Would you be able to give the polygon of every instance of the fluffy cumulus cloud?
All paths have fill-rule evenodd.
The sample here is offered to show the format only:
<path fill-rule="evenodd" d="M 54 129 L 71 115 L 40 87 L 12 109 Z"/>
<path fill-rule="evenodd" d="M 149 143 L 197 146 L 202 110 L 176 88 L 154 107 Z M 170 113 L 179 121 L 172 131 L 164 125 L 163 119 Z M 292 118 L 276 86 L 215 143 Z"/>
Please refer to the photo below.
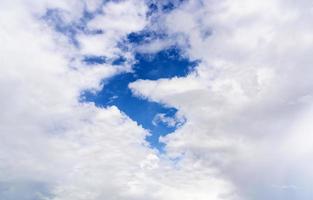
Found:
<path fill-rule="evenodd" d="M 286 1 L 274 0 L 264 1 L 242 0 L 204 1 L 192 0 L 186 2 L 177 9 L 163 17 L 160 24 L 174 41 L 178 36 L 185 38 L 184 43 L 177 40 L 176 44 L 182 47 L 190 58 L 202 60 L 197 69 L 185 78 L 164 79 L 156 81 L 141 80 L 131 84 L 130 87 L 136 95 L 179 108 L 180 112 L 187 118 L 186 124 L 174 133 L 162 138 L 166 145 L 167 155 L 172 156 L 193 155 L 207 166 L 214 166 L 234 184 L 241 199 L 311 199 L 313 195 L 311 188 L 313 174 L 309 171 L 313 164 L 310 158 L 312 153 L 312 95 L 313 83 L 311 78 L 312 70 L 312 34 L 313 4 L 308 1 Z"/>
<path fill-rule="evenodd" d="M 312 162 L 313 143 L 311 139 L 313 114 L 312 97 L 313 81 L 311 81 L 313 40 L 312 34 L 313 4 L 305 0 L 294 1 L 268 0 L 261 1 L 245 0 L 207 0 L 173 1 L 174 10 L 166 11 L 159 10 L 148 16 L 150 1 L 136 0 L 111 1 L 91 0 L 37 1 L 5 0 L 0 2 L 0 108 L 0 199 L 11 200 L 136 200 L 256 200 L 271 199 L 310 200 L 313 195 L 311 188 L 313 183 Z M 98 92 L 102 87 L 103 81 L 119 73 L 130 71 L 134 60 L 134 51 L 127 47 L 126 35 L 146 29 L 159 30 L 168 37 L 153 40 L 133 49 L 143 52 L 155 52 L 174 45 L 182 49 L 184 55 L 192 60 L 199 60 L 199 65 L 188 76 L 154 80 L 138 80 L 128 85 L 135 96 L 177 108 L 178 112 L 174 119 L 161 113 L 155 117 L 154 124 L 162 123 L 177 127 L 175 132 L 160 138 L 165 144 L 164 153 L 160 153 L 150 147 L 145 138 L 149 133 L 114 106 L 103 108 L 83 101 L 80 94 L 87 90 Z M 83 61 L 85 56 L 104 56 L 107 62 L 91 66 Z M 122 56 L 127 62 L 113 66 L 112 62 Z M 170 1 L 161 1 L 157 3 L 166 5 Z"/>
<path fill-rule="evenodd" d="M 86 90 L 96 91 L 100 89 L 104 80 L 118 73 L 130 70 L 133 57 L 131 52 L 124 51 L 119 45 L 129 33 L 139 31 L 149 22 L 146 15 L 147 7 L 144 2 L 135 0 L 102 2 L 98 1 L 35 1 L 15 1 L 1 1 L 0 23 L 1 59 L 0 85 L 1 97 L 0 132 L 1 136 L 0 147 L 0 199 L 13 200 L 53 200 L 148 199 L 204 199 L 209 198 L 220 199 L 224 196 L 232 195 L 233 187 L 231 183 L 218 177 L 219 172 L 212 168 L 203 167 L 202 162 L 194 163 L 191 158 L 178 162 L 158 153 L 149 147 L 144 137 L 149 133 L 115 107 L 99 108 L 92 103 L 82 103 L 81 93 Z M 107 57 L 108 62 L 90 66 L 82 60 L 87 55 Z M 78 26 L 86 12 L 93 13 L 93 18 L 83 24 L 83 28 Z M 118 66 L 110 63 L 121 55 L 128 60 Z M 92 34 L 95 29 L 98 34 Z"/>
<path fill-rule="evenodd" d="M 129 175 L 145 157 L 151 153 L 145 146 L 144 137 L 147 132 L 128 118 L 115 107 L 110 107 L 106 109 L 97 108 L 91 104 L 79 103 L 80 92 L 86 89 L 99 89 L 102 80 L 122 70 L 126 70 L 129 66 L 114 67 L 109 64 L 87 66 L 80 62 L 72 62 L 74 58 L 79 58 L 82 50 L 73 48 L 63 34 L 54 31 L 39 18 L 48 8 L 58 9 L 66 12 L 69 21 L 77 19 L 81 13 L 80 9 L 83 5 L 78 2 L 65 1 L 63 5 L 56 5 L 52 2 L 42 2 L 35 8 L 31 6 L 32 2 L 22 1 L 2 1 L 0 5 L 1 9 L 1 74 L 1 108 L 0 127 L 1 131 L 0 164 L 0 199 L 81 199 L 118 198 L 119 192 L 116 188 L 120 187 L 127 191 L 126 183 Z"/>
<path fill-rule="evenodd" d="M 88 28 L 95 30 L 99 30 L 103 31 L 103 34 L 96 35 L 92 36 L 83 34 L 79 36 L 79 40 L 81 44 L 81 51 L 86 54 L 104 55 L 111 57 L 118 54 L 120 50 L 117 45 L 117 42 L 123 37 L 132 32 L 140 31 L 145 26 L 147 22 L 146 17 L 147 8 L 144 1 L 122 1 L 118 3 L 113 1 L 108 3 L 101 9 L 102 15 L 98 15 L 92 20 L 88 24 Z"/>

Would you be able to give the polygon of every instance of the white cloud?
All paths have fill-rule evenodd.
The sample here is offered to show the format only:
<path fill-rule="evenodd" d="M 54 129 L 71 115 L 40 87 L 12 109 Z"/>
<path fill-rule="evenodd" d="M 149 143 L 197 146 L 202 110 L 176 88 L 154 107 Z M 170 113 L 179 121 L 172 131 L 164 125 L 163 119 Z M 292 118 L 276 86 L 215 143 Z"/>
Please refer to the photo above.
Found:
<path fill-rule="evenodd" d="M 155 53 L 167 48 L 168 48 L 173 45 L 175 45 L 175 43 L 173 41 L 169 40 L 164 40 L 156 39 L 152 41 L 142 45 L 138 45 L 135 49 L 136 49 L 136 51 L 144 53 Z"/>
<path fill-rule="evenodd" d="M 103 1 L 101 0 L 88 0 L 90 1 L 86 1 L 84 2 L 88 11 L 93 12 L 99 9 L 103 3 Z"/>
<path fill-rule="evenodd" d="M 159 123 L 164 123 L 166 126 L 171 127 L 176 127 L 176 128 L 184 124 L 184 120 L 183 116 L 179 116 L 179 113 L 176 113 L 176 115 L 172 117 L 167 117 L 165 113 L 159 113 L 154 116 L 152 123 L 154 126 L 158 126 Z"/>
<path fill-rule="evenodd" d="M 66 42 L 60 43 L 67 40 L 55 41 L 62 35 L 52 31 L 34 17 L 26 5 L 22 2 L 5 2 L 1 7 L 1 25 L 0 38 L 2 46 L 1 51 L 0 95 L 1 99 L 0 130 L 1 135 L 0 156 L 0 182 L 1 188 L 8 188 L 0 192 L 1 198 L 14 199 L 35 199 L 42 187 L 25 187 L 39 182 L 46 191 L 57 199 L 65 198 L 60 190 L 70 192 L 70 186 L 74 184 L 75 169 L 81 167 L 92 173 L 94 168 L 90 164 L 97 168 L 103 176 L 99 176 L 100 180 L 99 191 L 95 191 L 95 195 L 99 195 L 102 189 L 110 191 L 102 196 L 109 196 L 113 194 L 110 189 L 111 185 L 106 179 L 114 179 L 115 174 L 119 171 L 121 179 L 111 183 L 113 187 L 128 179 L 119 168 L 125 168 L 125 173 L 129 173 L 142 159 L 150 150 L 143 145 L 146 132 L 126 117 L 115 108 L 101 109 L 91 105 L 78 103 L 80 92 L 86 89 L 99 88 L 100 82 L 103 78 L 109 77 L 118 72 L 118 68 L 108 65 L 98 65 L 94 67 L 87 67 L 81 63 L 70 66 L 68 56 L 77 54 Z M 88 180 L 84 181 L 85 171 L 81 170 L 76 178 L 88 184 Z M 90 182 L 90 187 L 85 190 L 79 189 L 82 194 L 75 194 L 81 198 L 84 193 L 93 188 L 94 184 Z M 11 6 L 17 9 L 12 12 Z M 57 194 L 51 189 L 56 188 Z M 113 173 L 109 172 L 112 167 Z M 124 154 L 125 149 L 128 154 Z M 65 181 L 69 185 L 64 185 Z"/>
<path fill-rule="evenodd" d="M 310 1 L 293 1 L 267 0 L 258 2 L 250 0 L 199 1 L 195 0 L 187 1 L 180 7 L 162 18 L 155 27 L 162 27 L 171 37 L 137 48 L 141 51 L 155 52 L 172 44 L 180 45 L 191 59 L 198 59 L 202 61 L 195 71 L 186 77 L 152 81 L 140 80 L 128 85 L 135 95 L 178 108 L 187 121 L 174 133 L 161 138 L 166 144 L 166 154 L 159 155 L 148 147 L 144 139 L 147 132 L 114 107 L 98 108 L 91 104 L 79 102 L 80 92 L 87 89 L 97 90 L 101 88 L 100 81 L 124 70 L 130 70 L 129 62 L 125 66 L 115 67 L 105 64 L 88 67 L 78 61 L 83 54 L 103 55 L 113 60 L 122 53 L 131 61 L 133 54 L 120 51 L 117 44 L 130 32 L 139 31 L 150 23 L 145 14 L 147 9 L 143 1 L 130 0 L 105 3 L 102 7 L 102 12 L 87 24 L 88 29 L 101 29 L 104 33 L 96 36 L 80 34 L 76 37 L 82 48 L 75 48 L 68 43 L 65 36 L 52 30 L 38 17 L 43 15 L 47 8 L 57 8 L 64 11 L 64 19 L 68 24 L 81 17 L 85 4 L 89 10 L 97 10 L 101 2 L 65 1 L 0 1 L 0 92 L 1 111 L 0 116 L 0 198 L 13 199 L 91 200 L 110 199 L 194 200 L 249 199 L 311 199 L 312 169 L 312 105 L 311 101 L 313 85 L 311 80 L 312 68 L 312 6 Z M 159 120 L 171 124 L 177 121 L 159 114 Z"/>
<path fill-rule="evenodd" d="M 308 1 L 286 1 L 274 0 L 264 1 L 242 0 L 204 1 L 193 0 L 185 2 L 182 6 L 170 13 L 158 23 L 165 28 L 172 39 L 179 35 L 183 35 L 188 43 L 179 43 L 191 59 L 201 59 L 202 63 L 197 67 L 196 71 L 185 78 L 164 79 L 155 81 L 140 80 L 130 84 L 130 88 L 137 95 L 178 108 L 181 113 L 186 116 L 187 122 L 180 130 L 161 139 L 167 144 L 166 148 L 168 155 L 176 156 L 181 155 L 196 155 L 198 160 L 210 166 L 214 166 L 233 183 L 242 199 L 311 199 L 312 193 L 310 187 L 312 174 L 309 169 L 313 164 L 309 156 L 312 152 L 312 126 L 310 122 L 312 112 L 310 98 L 312 94 L 313 84 L 311 77 L 312 71 L 312 39 L 311 34 L 313 30 L 311 22 L 313 18 L 312 4 Z M 297 185 L 293 190 L 282 190 L 272 185 Z"/>
<path fill-rule="evenodd" d="M 133 0 L 128 1 L 114 2 L 109 2 L 104 6 L 102 11 L 104 15 L 101 15 L 92 20 L 89 24 L 91 28 L 101 29 L 104 31 L 122 33 L 126 33 L 139 31 L 144 28 L 146 22 L 146 13 L 147 9 L 145 4 L 143 1 Z"/>
<path fill-rule="evenodd" d="M 57 8 L 66 12 L 66 22 L 72 22 L 81 17 L 84 1 L 42 1 L 37 4 L 32 1 L 0 1 L 0 41 L 1 45 L 0 54 L 0 103 L 1 107 L 0 120 L 0 198 L 29 200 L 40 199 L 58 200 L 143 199 L 168 200 L 175 199 L 226 199 L 233 199 L 233 185 L 219 176 L 219 172 L 202 162 L 192 155 L 179 158 L 179 162 L 168 159 L 166 155 L 159 155 L 148 147 L 144 139 L 147 132 L 114 107 L 98 108 L 91 103 L 79 103 L 80 93 L 87 89 L 100 90 L 101 80 L 112 76 L 122 70 L 129 70 L 128 64 L 119 68 L 105 64 L 93 66 L 86 66 L 78 61 L 86 52 L 109 56 L 109 60 L 121 51 L 115 46 L 128 32 L 140 30 L 146 22 L 144 8 L 136 9 L 142 5 L 141 1 L 122 1 L 109 3 L 103 6 L 104 14 L 87 25 L 116 31 L 117 35 L 103 34 L 96 39 L 80 35 L 78 41 L 87 45 L 77 49 L 69 44 L 65 36 L 52 30 L 38 17 L 44 14 L 47 8 Z M 105 14 L 117 21 L 117 25 L 110 21 L 110 26 L 100 24 L 102 20 L 108 20 Z M 121 28 L 129 18 L 132 20 L 130 26 Z M 101 47 L 92 49 L 92 44 L 97 44 Z"/>
<path fill-rule="evenodd" d="M 117 46 L 120 41 L 129 33 L 139 31 L 144 28 L 148 21 L 147 20 L 145 14 L 147 10 L 146 6 L 144 1 L 132 0 L 127 1 L 115 2 L 114 1 L 106 3 L 102 9 L 103 14 L 97 16 L 88 23 L 88 28 L 94 30 L 100 30 L 104 32 L 104 34 L 91 36 L 89 35 L 82 35 L 78 36 L 78 40 L 81 44 L 81 49 L 82 53 L 87 54 L 91 54 L 102 55 L 110 57 L 117 56 L 121 54 L 121 50 Z"/>

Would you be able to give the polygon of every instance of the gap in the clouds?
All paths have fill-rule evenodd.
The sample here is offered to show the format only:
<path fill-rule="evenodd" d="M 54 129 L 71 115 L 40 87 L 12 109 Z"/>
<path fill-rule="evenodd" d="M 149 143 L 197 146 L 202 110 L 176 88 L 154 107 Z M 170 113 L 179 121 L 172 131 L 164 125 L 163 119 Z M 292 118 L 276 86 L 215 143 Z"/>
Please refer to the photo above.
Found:
<path fill-rule="evenodd" d="M 157 0 L 151 0 L 147 1 L 148 11 L 148 16 L 149 16 L 155 13 L 161 12 L 166 13 L 170 12 L 176 8 L 184 2 L 188 0 L 167 0 L 163 1 Z"/>
<path fill-rule="evenodd" d="M 157 39 L 161 39 L 161 40 L 166 38 L 167 36 L 166 34 L 162 32 L 158 32 L 146 30 L 141 31 L 132 33 L 127 36 L 127 41 L 131 44 L 137 45 L 141 45 L 152 41 Z"/>
<path fill-rule="evenodd" d="M 83 57 L 82 62 L 88 65 L 94 65 L 103 64 L 107 62 L 107 58 L 104 56 L 97 56 L 91 55 L 87 55 Z"/>
<path fill-rule="evenodd" d="M 135 53 L 134 58 L 134 62 L 130 60 L 122 55 L 117 55 L 113 58 L 109 58 L 99 55 L 83 55 L 79 60 L 87 66 L 106 64 L 119 66 L 129 62 L 133 63 L 131 72 L 123 73 L 115 76 L 103 82 L 104 88 L 96 94 L 90 91 L 84 91 L 81 95 L 81 100 L 87 102 L 94 102 L 96 106 L 102 107 L 111 106 L 116 106 L 129 117 L 151 133 L 146 139 L 150 143 L 151 147 L 155 148 L 162 152 L 164 145 L 159 142 L 159 138 L 174 131 L 184 123 L 184 119 L 177 119 L 177 109 L 141 98 L 134 96 L 128 86 L 129 84 L 138 80 L 156 80 L 163 78 L 183 77 L 190 73 L 198 63 L 197 61 L 191 61 L 182 55 L 182 51 L 176 47 L 172 47 L 156 53 L 147 54 L 143 53 Z M 66 21 L 66 12 L 58 9 L 48 9 L 42 19 L 56 31 L 66 36 L 72 45 L 79 48 L 80 44 L 76 38 L 79 34 L 89 35 L 102 34 L 102 30 L 90 30 L 87 25 L 95 16 L 102 13 L 101 7 L 92 13 L 85 9 L 82 17 L 73 21 Z M 168 36 L 160 30 L 156 31 L 148 30 L 151 28 L 147 27 L 143 31 L 132 33 L 118 43 L 116 47 L 126 53 L 131 52 L 138 46 L 146 44 L 155 40 L 160 40 L 167 39 Z M 149 9 L 148 15 L 156 14 L 156 18 L 161 13 L 169 13 L 186 0 L 163 1 L 151 0 L 147 0 Z M 117 0 L 102 1 L 104 3 Z"/>
<path fill-rule="evenodd" d="M 128 60 L 124 57 L 122 56 L 117 56 L 117 58 L 112 59 L 108 59 L 108 58 L 104 56 L 86 55 L 85 56 L 84 55 L 80 61 L 88 66 L 105 64 L 106 63 L 115 66 L 120 66 L 126 63 L 127 61 Z"/>
<path fill-rule="evenodd" d="M 176 118 L 177 108 L 170 107 L 138 97 L 134 96 L 128 86 L 131 83 L 137 80 L 157 80 L 161 78 L 183 77 L 190 73 L 197 64 L 197 61 L 191 61 L 188 59 L 183 57 L 181 51 L 174 47 L 159 52 L 155 54 L 148 54 L 136 53 L 135 58 L 136 62 L 133 66 L 133 72 L 123 73 L 115 76 L 108 80 L 105 80 L 103 89 L 96 94 L 88 91 L 84 92 L 81 97 L 83 101 L 94 102 L 96 106 L 116 106 L 128 116 L 139 124 L 144 128 L 150 131 L 151 135 L 146 138 L 152 147 L 162 151 L 164 144 L 159 142 L 159 137 L 166 135 L 176 130 L 177 126 L 181 126 L 181 122 L 171 126 L 161 121 L 155 122 L 155 117 L 159 114 L 167 118 L 175 120 Z M 93 63 L 96 60 L 92 60 Z"/>
<path fill-rule="evenodd" d="M 66 11 L 58 9 L 47 9 L 46 13 L 40 18 L 44 21 L 50 26 L 57 32 L 61 33 L 66 36 L 71 44 L 77 47 L 79 47 L 79 43 L 77 39 L 76 38 L 77 35 L 81 33 L 83 34 L 90 35 L 102 34 L 104 32 L 101 30 L 91 30 L 87 28 L 87 23 L 94 18 L 94 17 L 102 12 L 99 6 L 99 9 L 93 12 L 90 12 L 86 10 L 86 8 L 83 10 L 82 17 L 72 21 L 68 21 L 66 20 L 67 16 L 65 15 L 67 15 Z"/>
<path fill-rule="evenodd" d="M 67 12 L 63 10 L 54 8 L 47 9 L 45 13 L 41 18 L 44 21 L 56 31 L 61 33 L 67 37 L 70 43 L 77 47 L 80 45 L 76 37 L 79 34 L 92 35 L 99 34 L 103 34 L 103 30 L 94 30 L 88 29 L 87 24 L 90 20 L 94 19 L 97 15 L 102 14 L 102 7 L 105 3 L 112 2 L 117 2 L 120 0 L 103 0 L 99 8 L 92 12 L 88 11 L 86 7 L 83 10 L 82 17 L 78 18 L 73 21 L 66 21 L 67 16 Z M 158 18 L 161 13 L 167 13 L 172 11 L 176 9 L 179 5 L 188 0 L 169 0 L 165 1 L 153 0 L 148 0 L 146 1 L 148 9 L 147 15 L 148 17 L 156 13 Z M 154 39 L 155 37 L 161 38 L 165 35 L 160 34 L 158 35 L 154 35 Z M 147 36 L 151 33 L 155 34 L 155 32 L 150 32 Z M 139 36 L 143 36 L 141 32 Z"/>

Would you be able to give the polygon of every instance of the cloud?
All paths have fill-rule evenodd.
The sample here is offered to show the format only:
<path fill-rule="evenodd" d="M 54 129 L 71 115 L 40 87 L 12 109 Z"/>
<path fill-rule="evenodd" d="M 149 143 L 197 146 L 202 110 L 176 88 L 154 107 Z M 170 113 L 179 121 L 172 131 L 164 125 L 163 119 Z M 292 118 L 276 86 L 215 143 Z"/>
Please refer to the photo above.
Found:
<path fill-rule="evenodd" d="M 166 126 L 171 127 L 178 127 L 184 124 L 184 120 L 183 116 L 179 116 L 177 113 L 174 117 L 169 117 L 164 113 L 159 113 L 155 115 L 152 122 L 153 125 L 156 126 L 160 123 L 164 123 Z"/>
<path fill-rule="evenodd" d="M 102 2 L 98 1 L 15 1 L 0 1 L 0 52 L 1 56 L 0 71 L 0 199 L 96 200 L 105 199 L 126 200 L 137 199 L 166 200 L 183 199 L 218 200 L 311 199 L 312 195 L 312 133 L 312 55 L 312 3 L 304 0 L 296 1 L 265 0 L 258 2 L 250 0 L 236 0 L 208 1 L 192 0 L 181 3 L 175 2 L 175 9 L 171 11 L 157 11 L 150 19 L 146 13 L 150 11 L 144 1 L 131 0 Z M 169 118 L 161 114 L 155 117 L 155 121 L 175 125 L 180 118 L 187 120 L 173 133 L 160 138 L 166 145 L 164 154 L 159 154 L 149 147 L 144 139 L 149 133 L 115 107 L 100 108 L 91 103 L 81 102 L 81 93 L 86 90 L 97 91 L 102 88 L 103 81 L 121 72 L 130 71 L 135 51 L 151 53 L 156 52 L 174 44 L 183 50 L 183 55 L 193 60 L 201 60 L 196 69 L 185 77 L 154 80 L 138 80 L 128 85 L 135 96 L 167 105 L 178 109 L 178 118 Z M 50 8 L 58 11 L 64 24 L 69 27 L 81 21 L 87 8 L 94 15 L 72 35 L 77 41 L 77 47 L 68 40 L 69 35 L 57 30 L 42 18 Z M 167 36 L 142 44 L 134 49 L 121 48 L 121 43 L 127 47 L 126 37 L 130 33 L 144 30 L 151 31 L 159 30 Z M 128 60 L 119 66 L 112 66 L 109 62 L 96 65 L 88 65 L 80 60 L 87 55 L 102 56 L 111 61 L 122 56 Z"/>
<path fill-rule="evenodd" d="M 94 190 L 94 195 L 103 197 L 115 195 L 118 191 L 110 188 L 119 188 L 123 181 L 127 182 L 128 175 L 141 161 L 150 150 L 146 147 L 144 139 L 147 132 L 129 119 L 115 107 L 103 108 L 96 108 L 93 104 L 79 103 L 80 93 L 87 89 L 99 89 L 103 79 L 110 77 L 119 72 L 117 67 L 105 64 L 90 67 L 80 63 L 71 63 L 72 58 L 81 53 L 79 49 L 72 48 L 62 34 L 52 30 L 35 16 L 43 10 L 29 10 L 27 2 L 17 1 L 1 2 L 1 53 L 0 93 L 2 110 L 0 116 L 1 137 L 0 158 L 0 179 L 1 185 L 0 198 L 11 199 L 43 199 L 38 196 L 43 195 L 52 199 L 69 199 L 68 195 L 83 199 L 85 194 Z M 91 173 L 90 178 L 103 174 L 83 190 L 84 184 L 89 184 L 85 173 Z M 115 182 L 110 183 L 106 180 L 113 180 L 119 177 Z M 107 189 L 108 193 L 100 194 Z M 87 199 L 97 199 L 91 196 Z M 71 10 L 76 11 L 74 6 Z M 82 193 L 77 193 L 78 189 Z"/>
<path fill-rule="evenodd" d="M 200 59 L 201 61 L 195 72 L 184 78 L 161 79 L 156 81 L 140 80 L 133 83 L 129 86 L 135 94 L 153 101 L 160 102 L 178 108 L 182 115 L 186 116 L 187 121 L 185 125 L 174 133 L 163 137 L 162 141 L 166 143 L 167 154 L 173 156 L 186 155 L 195 155 L 199 161 L 215 167 L 237 188 L 240 199 L 309 199 L 313 196 L 310 189 L 312 175 L 308 168 L 312 167 L 312 162 L 308 155 L 312 153 L 311 131 L 312 127 L 310 121 L 312 112 L 310 100 L 302 100 L 311 98 L 313 85 L 310 76 L 312 72 L 312 57 L 309 53 L 312 49 L 311 25 L 312 17 L 311 3 L 307 1 L 262 1 L 258 2 L 250 0 L 227 1 L 205 1 L 191 0 L 184 3 L 159 21 L 157 25 L 164 28 L 171 39 L 175 40 L 178 35 L 186 38 L 185 43 L 178 43 L 191 59 Z M 282 190 L 272 185 L 295 185 L 294 190 Z"/>
<path fill-rule="evenodd" d="M 85 54 L 89 54 L 102 55 L 110 57 L 119 57 L 122 53 L 124 57 L 128 57 L 126 53 L 121 51 L 121 50 L 118 46 L 122 39 L 127 36 L 128 33 L 139 31 L 144 28 L 148 21 L 146 17 L 147 8 L 143 1 L 133 0 L 128 1 L 114 2 L 114 1 L 106 3 L 101 10 L 102 14 L 97 16 L 88 22 L 87 26 L 91 30 L 99 30 L 103 32 L 103 34 L 95 35 L 92 36 L 83 34 L 78 36 L 78 40 L 81 45 L 81 52 Z"/>
<path fill-rule="evenodd" d="M 176 160 L 159 154 L 148 147 L 144 138 L 149 133 L 115 107 L 99 108 L 92 103 L 81 102 L 80 95 L 85 90 L 100 90 L 102 81 L 118 73 L 129 70 L 133 54 L 129 52 L 124 52 L 116 46 L 128 33 L 139 30 L 148 23 L 145 15 L 146 9 L 142 1 L 117 1 L 101 4 L 103 13 L 99 14 L 85 25 L 88 28 L 111 30 L 97 35 L 78 32 L 75 36 L 79 45 L 74 47 L 64 32 L 56 30 L 41 18 L 50 9 L 55 9 L 61 12 L 63 22 L 67 25 L 73 24 L 83 16 L 87 4 L 87 9 L 94 10 L 93 5 L 83 1 L 42 1 L 38 3 L 18 0 L 14 1 L 0 1 L 0 27 L 1 58 L 0 76 L 0 103 L 1 107 L 0 120 L 0 199 L 13 199 L 32 200 L 36 199 L 57 200 L 142 199 L 168 200 L 175 199 L 233 199 L 233 185 L 219 176 L 219 172 L 206 165 L 191 155 Z M 80 60 L 88 53 L 104 56 L 113 59 L 122 52 L 129 61 L 118 67 L 106 63 L 90 66 Z"/>

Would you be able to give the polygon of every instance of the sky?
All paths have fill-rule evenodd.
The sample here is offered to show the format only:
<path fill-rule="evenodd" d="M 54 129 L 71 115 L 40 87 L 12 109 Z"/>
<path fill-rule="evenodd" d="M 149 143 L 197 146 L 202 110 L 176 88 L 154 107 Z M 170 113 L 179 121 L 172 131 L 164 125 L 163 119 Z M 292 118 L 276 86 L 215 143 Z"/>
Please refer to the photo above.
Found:
<path fill-rule="evenodd" d="M 313 160 L 313 103 L 312 58 L 313 46 L 313 3 L 307 0 L 265 0 L 261 1 L 251 0 L 64 0 L 60 1 L 46 0 L 0 0 L 0 194 L 0 200 L 215 200 L 311 200 L 313 196 Z"/>

